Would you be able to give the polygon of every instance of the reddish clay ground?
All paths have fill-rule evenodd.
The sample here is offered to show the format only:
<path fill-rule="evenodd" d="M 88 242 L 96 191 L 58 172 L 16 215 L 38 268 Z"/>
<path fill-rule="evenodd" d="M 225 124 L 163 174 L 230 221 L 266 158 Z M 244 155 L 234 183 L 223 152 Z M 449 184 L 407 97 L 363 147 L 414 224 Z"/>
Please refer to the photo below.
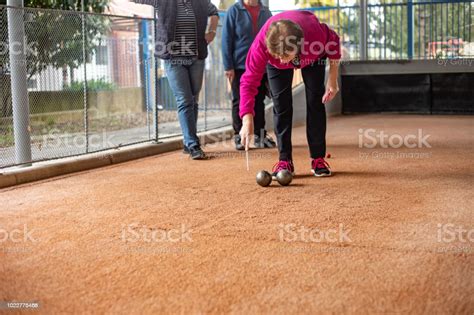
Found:
<path fill-rule="evenodd" d="M 36 301 L 40 303 L 39 312 L 46 314 L 85 313 L 153 314 L 160 313 L 198 314 L 202 313 L 279 314 L 305 313 L 398 314 L 474 314 L 474 240 L 465 239 L 467 233 L 454 234 L 455 229 L 474 230 L 473 193 L 473 142 L 474 130 L 472 117 L 463 117 L 370 115 L 334 118 L 329 121 L 328 150 L 333 156 L 329 161 L 336 174 L 330 178 L 318 179 L 310 176 L 304 128 L 296 128 L 293 136 L 297 176 L 290 187 L 261 188 L 255 184 L 254 177 L 258 170 L 271 168 L 278 154 L 273 150 L 251 151 L 251 172 L 247 173 L 243 156 L 234 152 L 229 143 L 207 148 L 215 157 L 209 161 L 195 162 L 176 152 L 0 191 L 1 206 L 0 217 L 0 301 Z M 382 130 L 387 134 L 416 135 L 421 128 L 432 148 L 386 148 L 362 149 L 358 147 L 359 128 Z M 342 226 L 349 239 L 338 240 L 302 237 L 292 241 L 294 235 L 283 232 L 282 227 L 327 231 Z M 142 235 L 180 229 L 182 225 L 190 230 L 183 242 L 147 242 Z M 389 156 L 398 152 L 409 156 Z M 22 237 L 26 227 L 29 237 Z"/>

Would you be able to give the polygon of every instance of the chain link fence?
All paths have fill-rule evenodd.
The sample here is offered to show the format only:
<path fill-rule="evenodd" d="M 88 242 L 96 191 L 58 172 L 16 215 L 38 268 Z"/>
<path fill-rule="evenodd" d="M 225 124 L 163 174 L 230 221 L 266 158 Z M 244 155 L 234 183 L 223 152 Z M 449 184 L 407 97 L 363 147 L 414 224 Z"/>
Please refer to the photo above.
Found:
<path fill-rule="evenodd" d="M 27 8 L 13 8 L 0 6 L 0 101 L 0 168 L 90 153 L 133 144 L 153 141 L 181 134 L 174 97 L 170 89 L 163 64 L 154 58 L 154 20 L 78 12 Z M 22 17 L 25 31 L 24 53 L 27 76 L 28 111 L 17 114 L 28 115 L 28 128 L 31 150 L 31 161 L 19 161 L 15 140 L 10 55 L 19 45 L 9 43 L 8 12 L 16 12 L 16 17 Z M 200 105 L 199 132 L 231 124 L 230 88 L 223 78 L 223 69 L 220 51 L 220 26 L 218 36 L 209 49 L 210 53 L 207 61 Z"/>

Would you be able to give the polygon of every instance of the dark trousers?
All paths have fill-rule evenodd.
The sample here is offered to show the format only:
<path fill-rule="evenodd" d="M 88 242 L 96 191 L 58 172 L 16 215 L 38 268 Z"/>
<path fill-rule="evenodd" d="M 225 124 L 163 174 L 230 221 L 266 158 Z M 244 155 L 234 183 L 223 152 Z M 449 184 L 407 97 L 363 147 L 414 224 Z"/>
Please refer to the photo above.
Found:
<path fill-rule="evenodd" d="M 267 79 L 265 74 L 259 88 L 258 93 L 255 99 L 255 105 L 254 128 L 254 134 L 263 137 L 266 135 L 265 126 L 265 106 L 264 102 L 266 95 L 266 85 Z M 232 93 L 233 97 L 232 102 L 232 114 L 234 133 L 237 134 L 239 133 L 242 127 L 242 121 L 239 114 L 240 98 L 240 82 L 241 78 L 245 71 L 246 70 L 235 69 L 235 77 L 232 83 Z"/>
<path fill-rule="evenodd" d="M 305 86 L 307 114 L 306 121 L 306 127 L 307 139 L 310 151 L 311 158 L 316 158 L 325 157 L 326 149 L 326 113 L 322 98 L 325 92 L 325 63 L 323 59 L 302 69 L 302 74 Z M 292 93 L 293 69 L 283 70 L 267 65 L 267 72 L 269 83 L 274 105 L 274 126 L 277 139 L 280 160 L 292 160 L 292 143 L 291 139 L 292 131 L 293 107 Z"/>

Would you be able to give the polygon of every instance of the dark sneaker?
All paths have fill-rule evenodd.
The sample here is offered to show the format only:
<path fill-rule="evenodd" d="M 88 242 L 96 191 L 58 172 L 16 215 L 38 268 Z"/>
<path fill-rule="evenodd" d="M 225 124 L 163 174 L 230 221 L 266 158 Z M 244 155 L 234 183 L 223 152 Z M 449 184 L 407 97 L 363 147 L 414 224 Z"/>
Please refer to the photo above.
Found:
<path fill-rule="evenodd" d="M 236 150 L 241 151 L 245 149 L 245 146 L 241 143 L 241 139 L 240 135 L 235 135 L 234 140 Z"/>
<path fill-rule="evenodd" d="M 272 179 L 275 180 L 276 180 L 276 176 L 278 172 L 285 169 L 291 172 L 294 177 L 295 173 L 295 170 L 292 161 L 289 161 L 281 160 L 273 166 L 272 171 Z"/>
<path fill-rule="evenodd" d="M 191 159 L 196 160 L 201 160 L 206 159 L 206 156 L 202 149 L 198 146 L 194 146 L 196 147 L 189 148 L 189 152 Z"/>
<path fill-rule="evenodd" d="M 189 154 L 190 152 L 188 147 L 184 145 L 183 150 L 183 154 Z"/>
<path fill-rule="evenodd" d="M 274 148 L 276 147 L 276 143 L 275 142 L 271 137 L 267 135 L 262 138 L 259 136 L 255 135 L 254 142 L 255 147 L 258 148 Z"/>
<path fill-rule="evenodd" d="M 313 159 L 311 164 L 312 166 L 312 171 L 315 177 L 322 177 L 331 176 L 332 174 L 329 165 L 324 159 L 325 158 L 316 158 L 318 159 Z"/>

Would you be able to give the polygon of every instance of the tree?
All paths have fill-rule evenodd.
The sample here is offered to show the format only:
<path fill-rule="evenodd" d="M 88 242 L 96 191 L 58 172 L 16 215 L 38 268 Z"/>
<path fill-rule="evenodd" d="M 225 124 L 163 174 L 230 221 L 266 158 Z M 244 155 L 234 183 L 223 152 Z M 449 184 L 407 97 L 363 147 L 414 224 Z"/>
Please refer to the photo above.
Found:
<path fill-rule="evenodd" d="M 91 54 L 96 50 L 102 36 L 106 34 L 110 27 L 110 20 L 106 16 L 78 13 L 81 9 L 81 1 L 25 0 L 25 22 L 27 71 L 29 79 L 50 66 L 59 69 L 63 69 L 63 81 L 67 83 L 67 69 L 74 69 L 85 63 L 83 51 L 83 41 L 86 53 Z M 103 13 L 107 7 L 108 0 L 84 0 L 84 7 L 86 12 L 97 13 Z M 0 58 L 0 67 L 8 67 L 8 53 Z M 2 24 L 7 25 L 7 17 L 6 10 L 2 10 L 1 18 Z M 37 9 L 54 9 L 63 11 L 45 10 Z M 1 0 L 4 4 L 7 0 Z M 2 32 L 6 32 L 6 26 Z M 83 22 L 85 27 L 83 33 Z"/>
<path fill-rule="evenodd" d="M 337 0 L 295 0 L 295 5 L 297 5 L 301 7 L 301 8 L 318 7 L 330 6 L 334 6 L 337 4 Z"/>
<path fill-rule="evenodd" d="M 235 0 L 220 0 L 219 6 L 218 6 L 220 10 L 226 10 L 235 3 Z"/>

